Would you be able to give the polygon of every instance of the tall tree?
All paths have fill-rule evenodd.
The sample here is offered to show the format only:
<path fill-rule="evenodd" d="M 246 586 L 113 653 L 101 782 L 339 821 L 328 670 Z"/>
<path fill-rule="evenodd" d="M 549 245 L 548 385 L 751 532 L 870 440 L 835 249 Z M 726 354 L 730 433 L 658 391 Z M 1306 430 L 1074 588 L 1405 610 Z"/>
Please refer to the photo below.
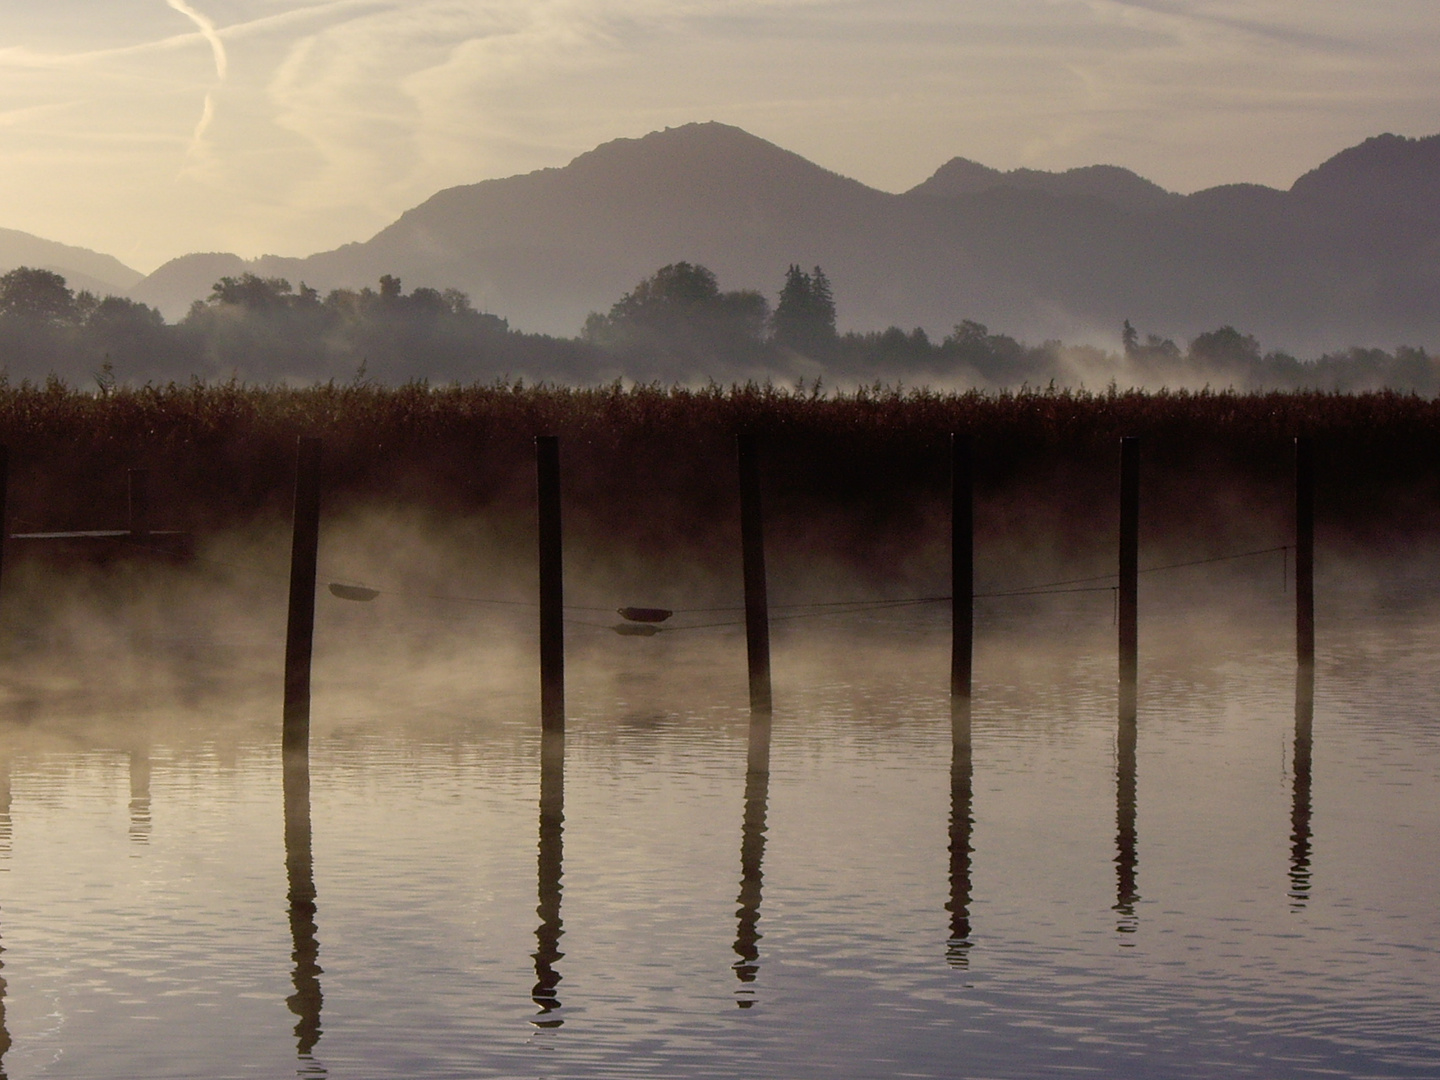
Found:
<path fill-rule="evenodd" d="M 608 316 L 593 312 L 586 320 L 583 338 L 609 351 L 679 356 L 695 359 L 733 353 L 759 346 L 769 308 L 762 294 L 749 290 L 721 292 L 715 274 L 702 265 L 681 262 L 667 265 L 639 283 L 612 306 Z"/>
<path fill-rule="evenodd" d="M 0 314 L 42 323 L 70 323 L 76 320 L 75 297 L 60 274 L 47 270 L 22 266 L 0 275 Z"/>
<path fill-rule="evenodd" d="M 829 353 L 836 341 L 836 309 L 829 281 L 821 267 L 815 266 L 812 273 L 807 273 L 796 263 L 789 267 L 771 322 L 771 339 L 776 345 L 812 356 Z"/>

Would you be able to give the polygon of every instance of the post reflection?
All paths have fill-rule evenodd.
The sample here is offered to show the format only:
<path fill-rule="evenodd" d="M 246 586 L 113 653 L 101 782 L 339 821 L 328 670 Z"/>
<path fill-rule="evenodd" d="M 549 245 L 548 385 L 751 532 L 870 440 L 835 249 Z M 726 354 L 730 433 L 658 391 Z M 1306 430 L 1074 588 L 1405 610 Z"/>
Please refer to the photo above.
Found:
<path fill-rule="evenodd" d="M 539 1027 L 559 1027 L 564 1023 L 562 1018 L 553 1014 L 562 1007 L 556 990 L 562 978 L 555 966 L 564 955 L 559 949 L 559 942 L 564 933 L 561 911 L 563 860 L 564 785 L 564 732 L 554 730 L 542 732 L 538 873 L 538 914 L 541 920 L 536 931 L 537 950 L 533 955 L 536 979 L 531 997 L 541 1012 L 532 1022 Z"/>
<path fill-rule="evenodd" d="M 12 847 L 11 785 L 11 767 L 8 759 L 0 759 L 0 859 L 9 860 Z"/>
<path fill-rule="evenodd" d="M 771 718 L 768 713 L 756 712 L 751 717 L 747 745 L 747 765 L 741 851 L 741 883 L 737 903 L 737 935 L 733 949 L 739 958 L 732 966 L 741 986 L 737 991 L 737 1006 L 750 1009 L 754 1003 L 754 987 L 759 971 L 759 942 L 762 936 L 758 930 L 763 881 L 762 863 L 765 845 L 771 729 Z"/>
<path fill-rule="evenodd" d="M 151 795 L 150 790 L 151 766 L 148 748 L 140 747 L 131 750 L 129 754 L 130 815 L 129 838 L 134 842 L 142 844 L 148 843 L 151 830 Z"/>
<path fill-rule="evenodd" d="M 1117 837 L 1116 842 L 1117 900 L 1113 909 L 1118 915 L 1116 930 L 1122 934 L 1134 934 L 1138 927 L 1135 905 L 1140 898 L 1137 889 L 1138 865 L 1136 819 L 1137 761 L 1137 724 L 1135 718 L 1121 715 L 1117 743 Z"/>
<path fill-rule="evenodd" d="M 1311 771 L 1314 676 L 1313 666 L 1302 664 L 1297 672 L 1296 689 L 1291 830 L 1290 887 L 1289 896 L 1291 909 L 1303 909 L 1308 901 L 1311 885 Z"/>
<path fill-rule="evenodd" d="M 957 697 L 952 704 L 951 808 L 949 838 L 950 875 L 950 898 L 946 907 L 950 915 L 950 935 L 946 951 L 947 963 L 954 968 L 968 968 L 968 953 L 971 947 L 970 905 L 972 884 L 971 880 L 973 779 L 970 700 Z"/>
<path fill-rule="evenodd" d="M 0 858 L 8 861 L 11 851 L 12 826 L 11 821 L 11 788 L 10 765 L 9 760 L 0 760 Z M 3 944 L 0 944 L 0 1080 L 5 1077 L 4 1059 L 11 1046 L 11 1037 L 9 1033 L 5 1005 L 8 987 L 3 975 Z"/>
<path fill-rule="evenodd" d="M 292 938 L 293 984 L 296 991 L 287 998 L 287 1007 L 299 1018 L 294 1028 L 299 1065 L 298 1076 L 323 1077 L 327 1072 L 312 1054 L 322 1032 L 321 1015 L 323 1000 L 319 976 L 323 973 L 318 961 L 319 951 L 316 894 L 313 875 L 309 764 L 307 752 L 302 749 L 285 751 L 283 762 L 284 818 L 289 915 Z"/>

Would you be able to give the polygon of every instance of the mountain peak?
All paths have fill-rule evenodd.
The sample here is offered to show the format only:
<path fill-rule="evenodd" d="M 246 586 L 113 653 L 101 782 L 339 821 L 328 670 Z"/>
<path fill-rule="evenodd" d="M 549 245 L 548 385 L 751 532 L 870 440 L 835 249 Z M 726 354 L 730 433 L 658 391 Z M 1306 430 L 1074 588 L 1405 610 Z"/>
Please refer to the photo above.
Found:
<path fill-rule="evenodd" d="M 1440 191 L 1440 135 L 1412 138 L 1387 133 L 1369 138 L 1360 144 L 1341 151 L 1297 179 L 1291 189 L 1292 193 L 1303 200 L 1322 203 L 1344 203 L 1360 207 L 1373 206 L 1376 200 L 1384 200 L 1392 210 L 1401 209 L 1434 219 L 1440 206 L 1435 194 Z"/>
<path fill-rule="evenodd" d="M 944 164 L 929 178 L 905 194 L 944 198 L 979 194 L 990 190 L 1005 189 L 1039 192 L 1062 198 L 1086 198 L 1097 199 L 1128 211 L 1149 211 L 1180 198 L 1128 169 L 1111 165 L 1095 165 L 1073 168 L 1059 173 L 1023 168 L 1004 172 L 958 156 Z"/>
<path fill-rule="evenodd" d="M 637 138 L 616 138 L 576 157 L 562 172 L 589 182 L 644 175 L 648 184 L 658 187 L 674 185 L 710 187 L 722 176 L 726 183 L 761 181 L 768 177 L 774 182 L 824 176 L 859 190 L 866 186 L 840 175 L 743 129 L 713 120 L 670 127 Z"/>

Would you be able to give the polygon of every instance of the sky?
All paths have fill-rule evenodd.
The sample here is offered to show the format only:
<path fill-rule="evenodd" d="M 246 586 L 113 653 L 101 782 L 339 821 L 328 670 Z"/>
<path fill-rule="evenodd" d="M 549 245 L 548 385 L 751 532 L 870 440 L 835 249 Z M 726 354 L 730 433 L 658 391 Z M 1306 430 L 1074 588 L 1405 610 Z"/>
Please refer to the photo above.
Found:
<path fill-rule="evenodd" d="M 144 272 L 192 250 L 305 255 L 369 237 L 439 189 L 563 164 L 600 143 L 698 120 L 731 123 L 883 191 L 905 191 L 956 155 L 999 168 L 1062 169 L 1096 163 L 1124 165 L 1176 192 L 1241 181 L 1284 187 L 1329 156 L 1374 134 L 1430 135 L 1440 129 L 1440 0 L 864 0 L 45 0 L 0 0 L 0 226 L 106 252 Z"/>

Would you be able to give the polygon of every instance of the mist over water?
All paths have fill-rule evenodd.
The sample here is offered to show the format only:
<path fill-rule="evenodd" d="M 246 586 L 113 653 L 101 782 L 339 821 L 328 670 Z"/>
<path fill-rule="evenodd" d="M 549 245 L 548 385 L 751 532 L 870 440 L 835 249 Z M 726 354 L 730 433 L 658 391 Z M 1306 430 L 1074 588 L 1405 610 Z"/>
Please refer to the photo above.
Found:
<path fill-rule="evenodd" d="M 1129 737 L 1117 722 L 1113 599 L 1109 591 L 977 600 L 975 687 L 965 744 L 948 702 L 948 607 L 940 603 L 819 615 L 787 604 L 890 595 L 923 582 L 925 556 L 889 582 L 775 561 L 774 720 L 751 720 L 737 613 L 679 611 L 655 637 L 620 637 L 609 628 L 625 603 L 724 608 L 739 588 L 724 567 L 694 568 L 691 579 L 638 572 L 644 561 L 577 551 L 567 619 L 568 733 L 541 741 L 532 563 L 473 523 L 444 536 L 428 522 L 382 514 L 335 521 L 322 540 L 311 751 L 301 773 L 279 753 L 286 537 L 266 530 L 212 540 L 192 565 L 20 566 L 6 580 L 0 898 L 6 1075 L 135 1076 L 327 1075 L 1044 1076 L 1084 1068 L 1119 1076 L 1432 1075 L 1440 1050 L 1430 1026 L 1440 995 L 1434 952 L 1440 741 L 1432 667 L 1440 605 L 1432 550 L 1320 561 L 1318 666 L 1308 714 L 1296 699 L 1292 594 L 1281 553 L 1142 576 L 1139 718 Z M 994 586 L 1082 576 L 1086 563 L 1022 553 L 985 571 Z M 330 579 L 382 589 L 369 603 L 332 597 Z"/>

